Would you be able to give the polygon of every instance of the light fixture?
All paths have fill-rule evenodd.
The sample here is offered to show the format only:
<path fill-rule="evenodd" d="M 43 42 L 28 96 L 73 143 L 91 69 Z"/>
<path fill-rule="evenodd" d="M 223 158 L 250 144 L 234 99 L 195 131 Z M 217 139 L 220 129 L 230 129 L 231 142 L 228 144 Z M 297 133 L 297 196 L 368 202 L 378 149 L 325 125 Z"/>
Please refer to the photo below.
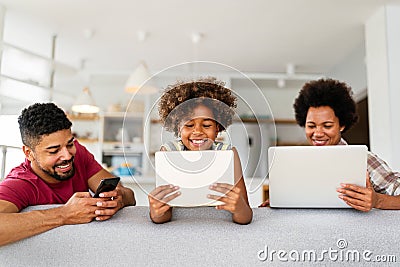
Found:
<path fill-rule="evenodd" d="M 139 42 L 144 42 L 146 39 L 149 33 L 147 31 L 143 30 L 139 30 L 138 32 L 137 30 L 137 37 Z"/>
<path fill-rule="evenodd" d="M 293 79 L 295 75 L 295 65 L 292 63 L 287 63 L 286 68 L 286 75 L 284 75 L 280 78 L 277 79 L 277 84 L 278 88 L 284 88 L 286 86 L 286 82 L 285 78 L 288 79 Z"/>
<path fill-rule="evenodd" d="M 203 39 L 204 35 L 203 33 L 197 32 L 193 32 L 191 36 L 192 42 L 193 44 L 197 44 Z"/>
<path fill-rule="evenodd" d="M 84 29 L 83 29 L 82 33 L 85 39 L 89 40 L 93 38 L 95 34 L 95 30 L 92 28 L 86 28 Z"/>
<path fill-rule="evenodd" d="M 125 91 L 129 93 L 148 94 L 152 94 L 158 92 L 157 88 L 149 84 L 148 80 L 152 77 L 146 65 L 142 60 L 139 65 L 135 70 L 129 77 L 125 85 Z"/>
<path fill-rule="evenodd" d="M 286 74 L 289 76 L 293 76 L 295 73 L 295 65 L 292 63 L 287 63 L 286 70 Z"/>
<path fill-rule="evenodd" d="M 194 62 L 198 61 L 199 55 L 199 43 L 203 40 L 204 36 L 204 34 L 200 32 L 193 32 L 191 35 L 191 39 L 193 46 L 193 60 Z M 193 67 L 195 67 L 195 64 L 193 64 Z M 194 71 L 194 69 L 191 70 Z"/>
<path fill-rule="evenodd" d="M 282 78 L 281 78 L 277 80 L 277 84 L 278 88 L 284 88 L 286 84 L 285 80 Z"/>
<path fill-rule="evenodd" d="M 98 113 L 100 110 L 98 106 L 96 106 L 95 102 L 88 87 L 85 87 L 72 106 L 72 111 L 78 113 L 82 113 L 89 114 Z"/>

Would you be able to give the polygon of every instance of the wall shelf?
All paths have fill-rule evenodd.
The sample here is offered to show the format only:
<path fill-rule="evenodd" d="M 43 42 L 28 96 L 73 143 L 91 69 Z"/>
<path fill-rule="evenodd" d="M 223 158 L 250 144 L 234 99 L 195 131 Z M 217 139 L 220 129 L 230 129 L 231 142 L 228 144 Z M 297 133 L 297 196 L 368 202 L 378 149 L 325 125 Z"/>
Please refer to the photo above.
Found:
<path fill-rule="evenodd" d="M 95 138 L 81 138 L 77 137 L 77 140 L 81 143 L 95 143 L 99 142 L 99 139 Z"/>
<path fill-rule="evenodd" d="M 275 123 L 278 124 L 297 124 L 296 120 L 290 119 L 276 119 L 272 121 Z"/>
<path fill-rule="evenodd" d="M 255 122 L 263 123 L 267 123 L 286 124 L 297 124 L 296 120 L 292 119 L 276 119 L 274 120 L 270 119 L 266 119 L 262 118 L 262 119 L 248 118 L 242 118 L 239 120 L 234 120 L 235 122 L 252 123 L 257 123 Z M 158 119 L 151 119 L 151 123 L 160 123 L 162 122 Z"/>
<path fill-rule="evenodd" d="M 296 120 L 290 119 L 265 119 L 267 118 L 258 119 L 258 120 L 254 118 L 242 118 L 239 120 L 234 120 L 237 121 L 245 123 L 258 123 L 256 122 L 263 123 L 267 123 L 284 124 L 297 124 Z"/>
<path fill-rule="evenodd" d="M 100 118 L 100 116 L 96 114 L 81 114 L 77 115 L 73 114 L 67 114 L 67 116 L 70 120 L 74 120 L 92 121 L 99 120 Z"/>

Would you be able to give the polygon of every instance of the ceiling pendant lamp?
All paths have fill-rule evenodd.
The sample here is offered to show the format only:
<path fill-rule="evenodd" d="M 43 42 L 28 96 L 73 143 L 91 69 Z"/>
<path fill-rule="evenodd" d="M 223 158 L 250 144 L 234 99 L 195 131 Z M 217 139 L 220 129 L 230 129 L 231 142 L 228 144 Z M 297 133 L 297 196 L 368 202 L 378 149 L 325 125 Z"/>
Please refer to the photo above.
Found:
<path fill-rule="evenodd" d="M 129 77 L 126 83 L 125 84 L 125 92 L 133 94 L 152 94 L 157 92 L 158 91 L 155 87 L 150 85 L 149 82 L 151 75 L 146 65 L 142 60 L 139 65 L 135 70 Z"/>
<path fill-rule="evenodd" d="M 72 106 L 72 111 L 76 113 L 91 114 L 98 113 L 100 110 L 98 106 L 96 105 L 94 100 L 88 87 L 85 87 L 80 94 L 73 105 Z"/>

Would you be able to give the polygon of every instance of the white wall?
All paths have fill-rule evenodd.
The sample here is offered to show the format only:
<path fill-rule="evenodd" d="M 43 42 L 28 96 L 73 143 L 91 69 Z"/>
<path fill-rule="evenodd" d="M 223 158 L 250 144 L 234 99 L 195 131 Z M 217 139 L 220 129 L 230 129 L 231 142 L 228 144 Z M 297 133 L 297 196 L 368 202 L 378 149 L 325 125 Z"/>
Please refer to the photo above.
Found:
<path fill-rule="evenodd" d="M 386 8 L 387 16 L 387 26 L 388 44 L 387 42 L 388 55 L 390 59 L 389 64 L 389 71 L 390 103 L 391 136 L 392 167 L 396 170 L 400 170 L 400 109 L 399 105 L 400 95 L 400 26 L 400 6 L 391 6 Z"/>
<path fill-rule="evenodd" d="M 353 91 L 355 100 L 360 100 L 360 96 L 366 96 L 367 81 L 367 77 L 365 61 L 365 54 L 366 56 L 365 46 L 364 42 L 359 44 L 350 55 L 347 56 L 343 61 L 328 72 L 327 77 L 339 80 L 345 82 L 350 85 Z"/>
<path fill-rule="evenodd" d="M 400 80 L 399 76 L 400 68 L 400 7 L 386 6 L 378 10 L 366 23 L 366 45 L 367 65 L 369 113 L 370 123 L 370 132 L 371 150 L 387 161 L 393 169 L 400 170 L 400 107 L 398 103 L 400 96 Z"/>

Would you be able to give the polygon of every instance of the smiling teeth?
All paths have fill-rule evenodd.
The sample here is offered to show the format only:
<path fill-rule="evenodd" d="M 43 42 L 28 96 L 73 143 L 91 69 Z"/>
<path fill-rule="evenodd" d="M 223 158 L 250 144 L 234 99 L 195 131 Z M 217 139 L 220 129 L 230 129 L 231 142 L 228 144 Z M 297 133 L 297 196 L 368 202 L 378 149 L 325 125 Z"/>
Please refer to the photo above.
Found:
<path fill-rule="evenodd" d="M 195 144 L 201 144 L 205 142 L 205 140 L 193 140 L 191 141 Z"/>
<path fill-rule="evenodd" d="M 58 166 L 57 167 L 62 169 L 67 168 L 70 166 L 68 165 L 60 166 L 62 165 Z"/>

